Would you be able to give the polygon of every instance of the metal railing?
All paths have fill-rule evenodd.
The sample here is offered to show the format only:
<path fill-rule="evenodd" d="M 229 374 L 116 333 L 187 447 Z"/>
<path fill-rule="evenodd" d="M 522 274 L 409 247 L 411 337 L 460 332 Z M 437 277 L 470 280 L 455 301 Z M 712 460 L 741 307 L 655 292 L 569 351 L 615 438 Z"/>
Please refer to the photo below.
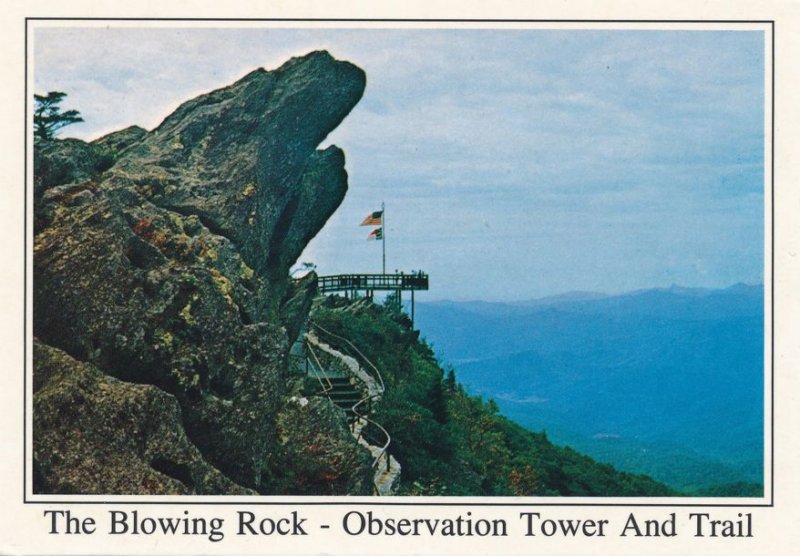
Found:
<path fill-rule="evenodd" d="M 313 358 L 313 360 L 307 358 L 306 360 L 311 362 L 310 366 L 322 389 L 320 392 L 328 397 L 331 390 L 333 390 L 333 385 L 326 373 L 323 366 L 311 345 L 306 341 L 306 348 L 308 352 Z"/>
<path fill-rule="evenodd" d="M 429 290 L 429 279 L 428 275 L 420 272 L 408 274 L 403 273 L 389 274 L 349 274 L 318 276 L 318 291 L 323 294 L 338 291 L 369 290 L 384 290 L 388 291 L 405 290 Z"/>
<path fill-rule="evenodd" d="M 372 378 L 378 382 L 380 389 L 380 394 L 383 394 L 385 390 L 385 385 L 381 374 L 378 368 L 349 340 L 326 329 L 314 321 L 308 321 L 313 328 L 327 336 L 336 340 L 334 343 L 349 355 L 358 361 L 359 359 L 368 365 L 371 371 Z"/>

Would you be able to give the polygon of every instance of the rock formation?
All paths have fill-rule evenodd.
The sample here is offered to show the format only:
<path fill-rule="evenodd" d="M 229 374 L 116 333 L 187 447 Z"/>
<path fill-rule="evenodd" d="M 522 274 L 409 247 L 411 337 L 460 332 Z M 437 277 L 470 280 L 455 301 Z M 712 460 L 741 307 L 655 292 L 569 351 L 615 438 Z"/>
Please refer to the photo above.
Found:
<path fill-rule="evenodd" d="M 275 71 L 255 70 L 232 85 L 185 102 L 150 133 L 134 126 L 87 144 L 75 139 L 37 143 L 34 158 L 34 413 L 35 490 L 39 492 L 98 493 L 269 493 L 269 478 L 281 473 L 269 466 L 286 460 L 274 457 L 292 435 L 278 434 L 279 424 L 296 421 L 298 409 L 288 404 L 287 352 L 315 292 L 314 277 L 292 286 L 287 270 L 341 202 L 348 186 L 343 153 L 339 148 L 315 149 L 360 100 L 365 84 L 364 72 L 351 64 L 334 60 L 326 51 L 292 59 Z M 369 458 L 326 409 L 315 408 L 316 421 L 329 428 L 327 457 L 352 463 L 351 476 L 338 480 L 339 493 L 369 494 Z"/>

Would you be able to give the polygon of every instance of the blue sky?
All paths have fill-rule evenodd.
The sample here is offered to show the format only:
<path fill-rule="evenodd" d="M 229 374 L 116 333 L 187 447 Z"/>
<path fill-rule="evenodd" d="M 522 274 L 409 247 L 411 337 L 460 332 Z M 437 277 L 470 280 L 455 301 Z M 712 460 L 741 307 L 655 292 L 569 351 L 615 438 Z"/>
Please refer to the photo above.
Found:
<path fill-rule="evenodd" d="M 38 28 L 34 33 L 35 91 L 68 91 L 65 108 L 78 108 L 87 122 L 63 129 L 62 135 L 91 139 L 134 123 L 151 129 L 182 102 L 198 94 L 230 83 L 257 67 L 275 68 L 291 56 L 322 48 L 365 69 L 369 81 L 363 100 L 326 141 L 344 148 L 351 185 L 346 200 L 299 260 L 316 262 L 321 273 L 381 271 L 380 243 L 365 241 L 370 229 L 357 226 L 366 214 L 387 203 L 387 268 L 429 271 L 433 289 L 419 298 L 508 300 L 527 299 L 574 290 L 617 292 L 670 285 L 724 287 L 737 282 L 760 283 L 764 275 L 764 34 L 758 31 L 355 29 L 103 29 Z"/>

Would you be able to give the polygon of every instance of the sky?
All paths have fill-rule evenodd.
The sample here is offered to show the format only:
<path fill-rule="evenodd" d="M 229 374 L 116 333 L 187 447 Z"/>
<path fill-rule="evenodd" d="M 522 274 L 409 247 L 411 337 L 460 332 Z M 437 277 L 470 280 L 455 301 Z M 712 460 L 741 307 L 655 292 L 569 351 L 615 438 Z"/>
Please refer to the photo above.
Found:
<path fill-rule="evenodd" d="M 134 123 L 151 130 L 184 100 L 231 83 L 257 67 L 276 68 L 289 58 L 322 48 L 365 69 L 368 83 L 361 102 L 322 145 L 335 144 L 344 148 L 350 187 L 344 202 L 298 260 L 314 262 L 320 274 L 381 271 L 381 243 L 366 240 L 371 228 L 358 226 L 362 219 L 385 202 L 387 270 L 424 270 L 430 274 L 431 291 L 418 295 L 417 300 L 524 300 L 576 290 L 615 293 L 673 285 L 718 288 L 742 282 L 756 285 L 764 280 L 764 35 L 762 31 L 473 29 L 40 28 L 34 29 L 34 91 L 67 91 L 63 109 L 77 108 L 86 121 L 63 129 L 60 136 L 90 140 Z"/>

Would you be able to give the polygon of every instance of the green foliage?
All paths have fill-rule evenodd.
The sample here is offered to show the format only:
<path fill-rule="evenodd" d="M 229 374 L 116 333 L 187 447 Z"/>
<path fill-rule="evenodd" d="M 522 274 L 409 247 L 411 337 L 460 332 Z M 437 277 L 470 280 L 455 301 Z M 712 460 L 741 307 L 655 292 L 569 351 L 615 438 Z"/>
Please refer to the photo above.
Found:
<path fill-rule="evenodd" d="M 390 301 L 387 307 L 371 306 L 355 314 L 335 310 L 346 301 L 329 298 L 327 308 L 318 308 L 311 317 L 327 329 L 352 341 L 382 372 L 387 390 L 373 417 L 390 432 L 393 439 L 389 449 L 402 465 L 401 495 L 497 495 L 512 496 L 529 495 L 562 496 L 669 496 L 677 493 L 645 476 L 619 472 L 565 447 L 554 446 L 543 433 L 531 432 L 500 415 L 497 404 L 468 394 L 456 380 L 454 369 L 445 371 L 440 367 L 430 346 L 421 340 Z"/>
<path fill-rule="evenodd" d="M 84 121 L 79 112 L 73 109 L 62 112 L 59 105 L 67 95 L 66 93 L 57 91 L 52 91 L 44 95 L 33 94 L 35 103 L 33 120 L 34 122 L 34 136 L 36 140 L 49 140 L 54 138 L 56 131 L 68 125 Z"/>
<path fill-rule="evenodd" d="M 692 496 L 707 497 L 762 497 L 764 493 L 763 485 L 759 483 L 753 483 L 741 481 L 719 484 L 690 490 L 688 494 Z"/>

